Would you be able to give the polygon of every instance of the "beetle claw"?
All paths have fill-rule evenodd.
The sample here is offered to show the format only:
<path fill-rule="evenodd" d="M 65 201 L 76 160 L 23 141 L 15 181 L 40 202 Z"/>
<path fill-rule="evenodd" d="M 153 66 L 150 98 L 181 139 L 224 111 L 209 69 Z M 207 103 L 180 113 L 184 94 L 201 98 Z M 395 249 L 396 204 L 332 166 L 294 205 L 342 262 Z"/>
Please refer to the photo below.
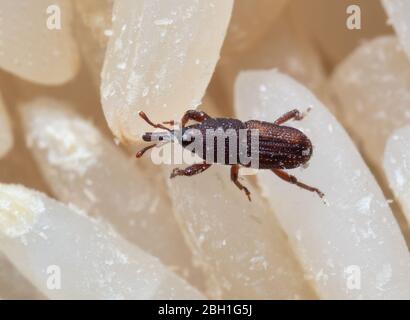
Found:
<path fill-rule="evenodd" d="M 317 190 L 319 189 L 315 190 L 317 194 L 318 194 L 320 198 L 324 198 L 325 194 L 319 190 Z"/>
<path fill-rule="evenodd" d="M 171 179 L 176 177 L 177 176 L 178 176 L 180 170 L 177 168 L 173 169 L 173 170 L 170 176 Z"/>
<path fill-rule="evenodd" d="M 249 190 L 245 187 L 244 186 L 242 190 L 245 192 L 245 193 L 247 197 L 250 202 L 252 201 L 251 198 L 251 194 Z"/>

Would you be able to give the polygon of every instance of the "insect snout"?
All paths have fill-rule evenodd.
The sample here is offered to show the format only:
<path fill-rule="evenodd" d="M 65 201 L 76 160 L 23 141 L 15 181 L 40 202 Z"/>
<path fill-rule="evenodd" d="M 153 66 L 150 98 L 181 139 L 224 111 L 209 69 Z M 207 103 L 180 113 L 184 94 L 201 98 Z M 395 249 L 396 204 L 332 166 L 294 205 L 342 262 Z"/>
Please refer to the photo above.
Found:
<path fill-rule="evenodd" d="M 154 141 L 154 142 L 171 141 L 173 136 L 172 133 L 168 132 L 146 132 L 142 137 L 143 141 L 149 142 Z"/>
<path fill-rule="evenodd" d="M 145 141 L 148 142 L 152 141 L 152 133 L 146 132 L 148 133 L 143 134 L 142 138 L 144 142 Z"/>

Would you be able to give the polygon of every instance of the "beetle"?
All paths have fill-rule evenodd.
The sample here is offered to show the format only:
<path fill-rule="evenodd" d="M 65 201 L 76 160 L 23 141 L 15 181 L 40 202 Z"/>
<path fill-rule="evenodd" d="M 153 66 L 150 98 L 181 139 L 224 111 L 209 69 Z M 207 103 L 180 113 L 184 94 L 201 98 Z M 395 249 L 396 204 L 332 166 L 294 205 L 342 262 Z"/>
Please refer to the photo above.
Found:
<path fill-rule="evenodd" d="M 238 153 L 233 157 L 237 161 L 231 162 L 232 154 L 229 154 L 229 144 L 233 143 L 227 137 L 225 141 L 225 156 L 218 158 L 216 150 L 211 150 L 214 156 L 205 159 L 205 151 L 209 151 L 209 143 L 204 142 L 204 152 L 198 156 L 204 159 L 203 163 L 194 164 L 184 169 L 176 168 L 172 171 L 170 178 L 174 178 L 178 176 L 192 176 L 203 172 L 215 163 L 226 165 L 231 165 L 231 180 L 240 190 L 244 191 L 250 202 L 251 201 L 250 192 L 238 179 L 239 167 L 251 167 L 270 170 L 283 180 L 311 192 L 315 192 L 319 197 L 323 198 L 325 194 L 318 189 L 301 182 L 295 177 L 284 171 L 286 169 L 291 169 L 306 165 L 312 156 L 313 148 L 311 141 L 304 133 L 295 128 L 282 125 L 288 121 L 293 120 L 301 121 L 305 115 L 295 109 L 284 114 L 272 123 L 258 120 L 251 120 L 244 122 L 237 119 L 227 118 L 213 118 L 203 111 L 191 110 L 186 111 L 180 122 L 181 126 L 178 130 L 173 130 L 164 125 L 175 125 L 174 121 L 166 121 L 161 124 L 154 124 L 142 110 L 138 115 L 151 126 L 155 128 L 163 129 L 165 132 L 146 132 L 141 138 L 147 142 L 157 142 L 138 151 L 135 157 L 140 158 L 148 150 L 161 144 L 173 141 L 177 134 L 181 134 L 180 144 L 186 149 L 192 142 L 192 135 L 188 134 L 194 129 L 205 137 L 207 130 L 223 129 L 223 131 L 232 130 L 237 133 L 241 130 L 256 130 L 258 134 L 258 161 L 256 167 L 249 163 L 242 163 Z M 250 137 L 248 133 L 245 143 L 248 155 L 252 147 Z M 197 121 L 197 124 L 186 126 L 189 120 Z"/>

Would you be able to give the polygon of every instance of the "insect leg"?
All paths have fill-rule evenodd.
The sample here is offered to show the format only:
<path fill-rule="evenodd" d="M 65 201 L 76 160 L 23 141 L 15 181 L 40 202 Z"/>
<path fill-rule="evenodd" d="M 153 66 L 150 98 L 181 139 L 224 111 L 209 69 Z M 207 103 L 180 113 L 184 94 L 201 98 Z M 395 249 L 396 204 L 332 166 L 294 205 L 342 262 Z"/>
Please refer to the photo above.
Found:
<path fill-rule="evenodd" d="M 285 181 L 298 186 L 303 189 L 308 190 L 308 191 L 317 193 L 319 196 L 319 197 L 323 198 L 325 194 L 318 189 L 307 185 L 303 183 L 298 181 L 297 178 L 279 169 L 272 169 L 273 172 L 280 178 Z"/>
<path fill-rule="evenodd" d="M 192 176 L 201 173 L 209 168 L 212 164 L 202 163 L 198 164 L 195 164 L 188 167 L 184 169 L 175 168 L 172 172 L 170 176 L 170 178 L 173 178 L 177 176 Z"/>
<path fill-rule="evenodd" d="M 250 192 L 247 188 L 240 183 L 238 179 L 239 165 L 232 165 L 231 168 L 231 179 L 232 181 L 239 189 L 244 191 L 249 200 L 250 201 L 251 201 Z"/>
<path fill-rule="evenodd" d="M 168 128 L 161 124 L 154 124 L 147 116 L 143 111 L 140 111 L 139 114 L 140 117 L 144 120 L 150 125 L 155 128 L 158 128 L 166 130 L 171 132 L 171 129 Z"/>
<path fill-rule="evenodd" d="M 280 125 L 292 119 L 299 121 L 303 119 L 305 115 L 298 110 L 296 109 L 293 110 L 288 112 L 283 115 L 277 119 L 274 123 L 276 125 Z M 310 111 L 310 107 L 307 111 L 308 112 Z"/>
<path fill-rule="evenodd" d="M 209 115 L 202 111 L 192 110 L 188 110 L 184 115 L 181 120 L 181 124 L 182 128 L 185 127 L 186 123 L 190 120 L 201 122 L 207 119 L 211 118 Z"/>
<path fill-rule="evenodd" d="M 142 149 L 136 153 L 136 158 L 139 158 L 143 156 L 145 152 L 151 149 L 157 145 L 155 144 L 151 144 L 153 145 L 150 145 Z"/>

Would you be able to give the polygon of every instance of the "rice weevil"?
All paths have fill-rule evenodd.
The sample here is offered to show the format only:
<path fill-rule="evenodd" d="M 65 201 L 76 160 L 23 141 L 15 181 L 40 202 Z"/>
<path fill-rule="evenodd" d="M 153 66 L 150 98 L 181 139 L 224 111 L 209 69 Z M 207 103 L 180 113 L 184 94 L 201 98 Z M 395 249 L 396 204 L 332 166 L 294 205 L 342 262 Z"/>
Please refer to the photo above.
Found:
<path fill-rule="evenodd" d="M 230 154 L 232 139 L 226 136 L 223 137 L 225 146 L 223 157 L 217 155 L 218 151 L 213 142 L 211 146 L 203 138 L 203 152 L 197 153 L 205 162 L 194 164 L 184 169 L 175 168 L 169 178 L 180 176 L 192 176 L 203 172 L 215 163 L 231 166 L 231 179 L 235 185 L 247 195 L 250 201 L 250 192 L 238 179 L 239 166 L 270 170 L 280 178 L 303 189 L 317 193 L 321 198 L 325 195 L 318 189 L 300 182 L 293 176 L 284 171 L 284 169 L 292 169 L 305 165 L 311 157 L 313 149 L 311 141 L 306 135 L 296 128 L 282 125 L 289 120 L 302 120 L 304 115 L 295 109 L 285 114 L 272 123 L 258 120 L 251 120 L 244 122 L 237 119 L 227 118 L 212 118 L 203 111 L 191 110 L 186 111 L 181 120 L 181 127 L 177 130 L 170 129 L 164 124 L 174 125 L 174 121 L 167 121 L 160 124 L 154 124 L 143 111 L 139 112 L 140 117 L 153 127 L 165 130 L 164 132 L 148 132 L 143 135 L 143 140 L 147 142 L 155 141 L 156 143 L 145 147 L 136 154 L 137 158 L 141 157 L 146 151 L 160 144 L 173 141 L 177 134 L 181 137 L 179 141 L 184 149 L 193 142 L 193 135 L 189 133 L 194 130 L 205 136 L 211 130 L 222 129 L 223 133 L 230 130 L 237 134 L 234 141 L 237 146 L 241 144 L 239 131 L 245 129 L 248 133 L 245 140 L 245 153 L 249 155 L 252 148 L 252 138 L 249 132 L 258 132 L 257 155 L 257 165 L 252 165 L 252 162 L 243 163 L 242 158 L 239 151 L 234 151 L 238 154 Z M 186 126 L 189 120 L 199 122 L 192 125 Z M 205 157 L 208 153 L 211 147 L 211 157 Z"/>

